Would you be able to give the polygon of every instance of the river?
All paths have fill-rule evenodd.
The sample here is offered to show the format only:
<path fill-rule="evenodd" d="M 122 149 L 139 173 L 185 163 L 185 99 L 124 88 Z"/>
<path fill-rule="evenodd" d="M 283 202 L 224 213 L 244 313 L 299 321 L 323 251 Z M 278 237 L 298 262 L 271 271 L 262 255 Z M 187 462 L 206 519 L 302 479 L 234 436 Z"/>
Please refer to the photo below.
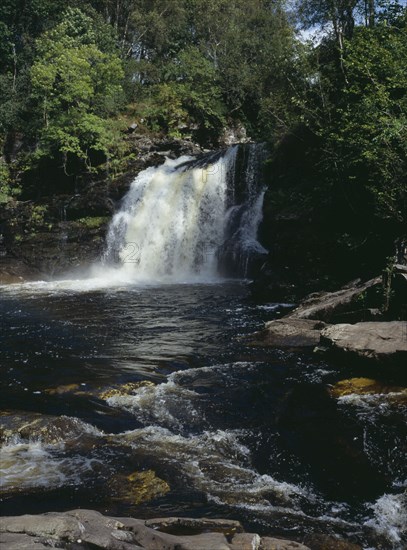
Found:
<path fill-rule="evenodd" d="M 403 449 L 407 406 L 393 396 L 351 396 L 337 400 L 327 396 L 326 387 L 353 374 L 310 355 L 248 347 L 242 338 L 284 311 L 284 305 L 253 303 L 246 281 L 215 281 L 206 284 L 110 285 L 95 279 L 66 281 L 29 283 L 1 287 L 1 354 L 2 376 L 1 402 L 7 433 L 2 446 L 2 512 L 9 514 L 35 513 L 85 507 L 111 514 L 154 517 L 171 515 L 229 517 L 241 520 L 248 530 L 300 539 L 308 532 L 335 533 L 369 548 L 403 548 L 406 464 Z M 131 494 L 131 479 L 150 483 L 150 494 L 144 500 Z M 44 431 L 20 430 L 35 419 L 46 427 Z"/>

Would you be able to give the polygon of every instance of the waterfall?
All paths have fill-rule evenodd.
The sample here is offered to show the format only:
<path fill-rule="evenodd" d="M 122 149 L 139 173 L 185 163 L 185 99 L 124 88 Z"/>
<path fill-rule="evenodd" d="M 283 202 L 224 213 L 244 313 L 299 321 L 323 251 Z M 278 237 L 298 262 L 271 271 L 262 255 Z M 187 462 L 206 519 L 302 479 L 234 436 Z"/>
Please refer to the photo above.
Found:
<path fill-rule="evenodd" d="M 182 157 L 174 161 L 167 159 L 163 165 L 142 171 L 134 180 L 119 210 L 114 216 L 109 227 L 103 261 L 105 267 L 112 266 L 121 278 L 136 282 L 161 281 L 178 282 L 215 279 L 220 275 L 247 276 L 247 264 L 251 253 L 263 254 L 267 252 L 256 240 L 257 229 L 261 219 L 264 192 L 258 180 L 256 170 L 258 159 L 259 145 L 243 146 L 249 150 L 245 164 L 243 181 L 239 169 L 241 152 L 238 146 L 232 146 L 224 153 L 213 153 L 200 158 Z M 232 265 L 226 266 L 225 258 L 229 258 Z M 244 187 L 243 192 L 236 187 Z M 240 200 L 242 204 L 234 204 Z M 242 269 L 242 262 L 246 264 Z"/>

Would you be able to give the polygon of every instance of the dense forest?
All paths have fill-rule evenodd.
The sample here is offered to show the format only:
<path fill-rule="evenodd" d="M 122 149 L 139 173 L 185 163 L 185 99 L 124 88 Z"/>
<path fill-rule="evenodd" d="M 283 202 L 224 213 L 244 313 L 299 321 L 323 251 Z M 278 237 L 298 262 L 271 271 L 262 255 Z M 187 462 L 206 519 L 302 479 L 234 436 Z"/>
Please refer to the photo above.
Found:
<path fill-rule="evenodd" d="M 377 239 L 401 237 L 406 219 L 407 85 L 407 10 L 404 2 L 391 0 L 299 0 L 292 2 L 281 0 L 2 0 L 0 8 L 0 144 L 0 202 L 4 205 L 67 191 L 66 182 L 102 177 L 114 178 L 124 173 L 137 154 L 128 135 L 131 128 L 141 134 L 190 139 L 210 149 L 221 146 L 225 128 L 243 129 L 253 141 L 266 141 L 270 147 L 270 188 L 266 211 L 298 208 L 322 211 L 334 226 L 335 241 L 358 254 L 358 249 L 370 242 L 369 254 L 374 253 Z M 318 40 L 305 39 L 313 32 L 320 34 Z"/>

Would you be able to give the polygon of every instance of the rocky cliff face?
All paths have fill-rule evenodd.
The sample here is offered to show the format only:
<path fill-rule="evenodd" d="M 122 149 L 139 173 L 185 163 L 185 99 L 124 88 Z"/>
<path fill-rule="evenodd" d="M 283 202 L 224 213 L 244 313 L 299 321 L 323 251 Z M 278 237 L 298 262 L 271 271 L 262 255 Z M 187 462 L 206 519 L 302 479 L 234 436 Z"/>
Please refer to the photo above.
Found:
<path fill-rule="evenodd" d="M 131 137 L 136 159 L 130 161 L 125 173 L 114 179 L 105 173 L 100 179 L 90 176 L 86 178 L 71 193 L 61 185 L 62 192 L 58 194 L 43 193 L 38 199 L 33 193 L 23 200 L 0 205 L 0 283 L 9 283 L 42 278 L 48 279 L 93 263 L 102 254 L 108 222 L 137 173 L 146 168 L 164 163 L 166 157 L 176 158 L 182 155 L 198 155 L 204 151 L 199 146 L 189 141 L 164 138 L 154 138 L 135 135 Z"/>

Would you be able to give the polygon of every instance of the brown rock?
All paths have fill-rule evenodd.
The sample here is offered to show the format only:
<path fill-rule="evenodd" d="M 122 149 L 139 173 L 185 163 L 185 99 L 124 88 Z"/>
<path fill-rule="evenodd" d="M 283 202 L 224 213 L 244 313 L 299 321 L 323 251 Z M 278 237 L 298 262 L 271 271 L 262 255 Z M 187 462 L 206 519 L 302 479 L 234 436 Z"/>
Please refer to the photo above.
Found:
<path fill-rule="evenodd" d="M 351 378 L 337 382 L 329 391 L 332 396 L 336 398 L 352 394 L 364 395 L 373 394 L 386 394 L 391 392 L 400 393 L 407 393 L 407 389 L 397 386 L 390 386 L 374 379 L 359 377 L 361 378 Z"/>

